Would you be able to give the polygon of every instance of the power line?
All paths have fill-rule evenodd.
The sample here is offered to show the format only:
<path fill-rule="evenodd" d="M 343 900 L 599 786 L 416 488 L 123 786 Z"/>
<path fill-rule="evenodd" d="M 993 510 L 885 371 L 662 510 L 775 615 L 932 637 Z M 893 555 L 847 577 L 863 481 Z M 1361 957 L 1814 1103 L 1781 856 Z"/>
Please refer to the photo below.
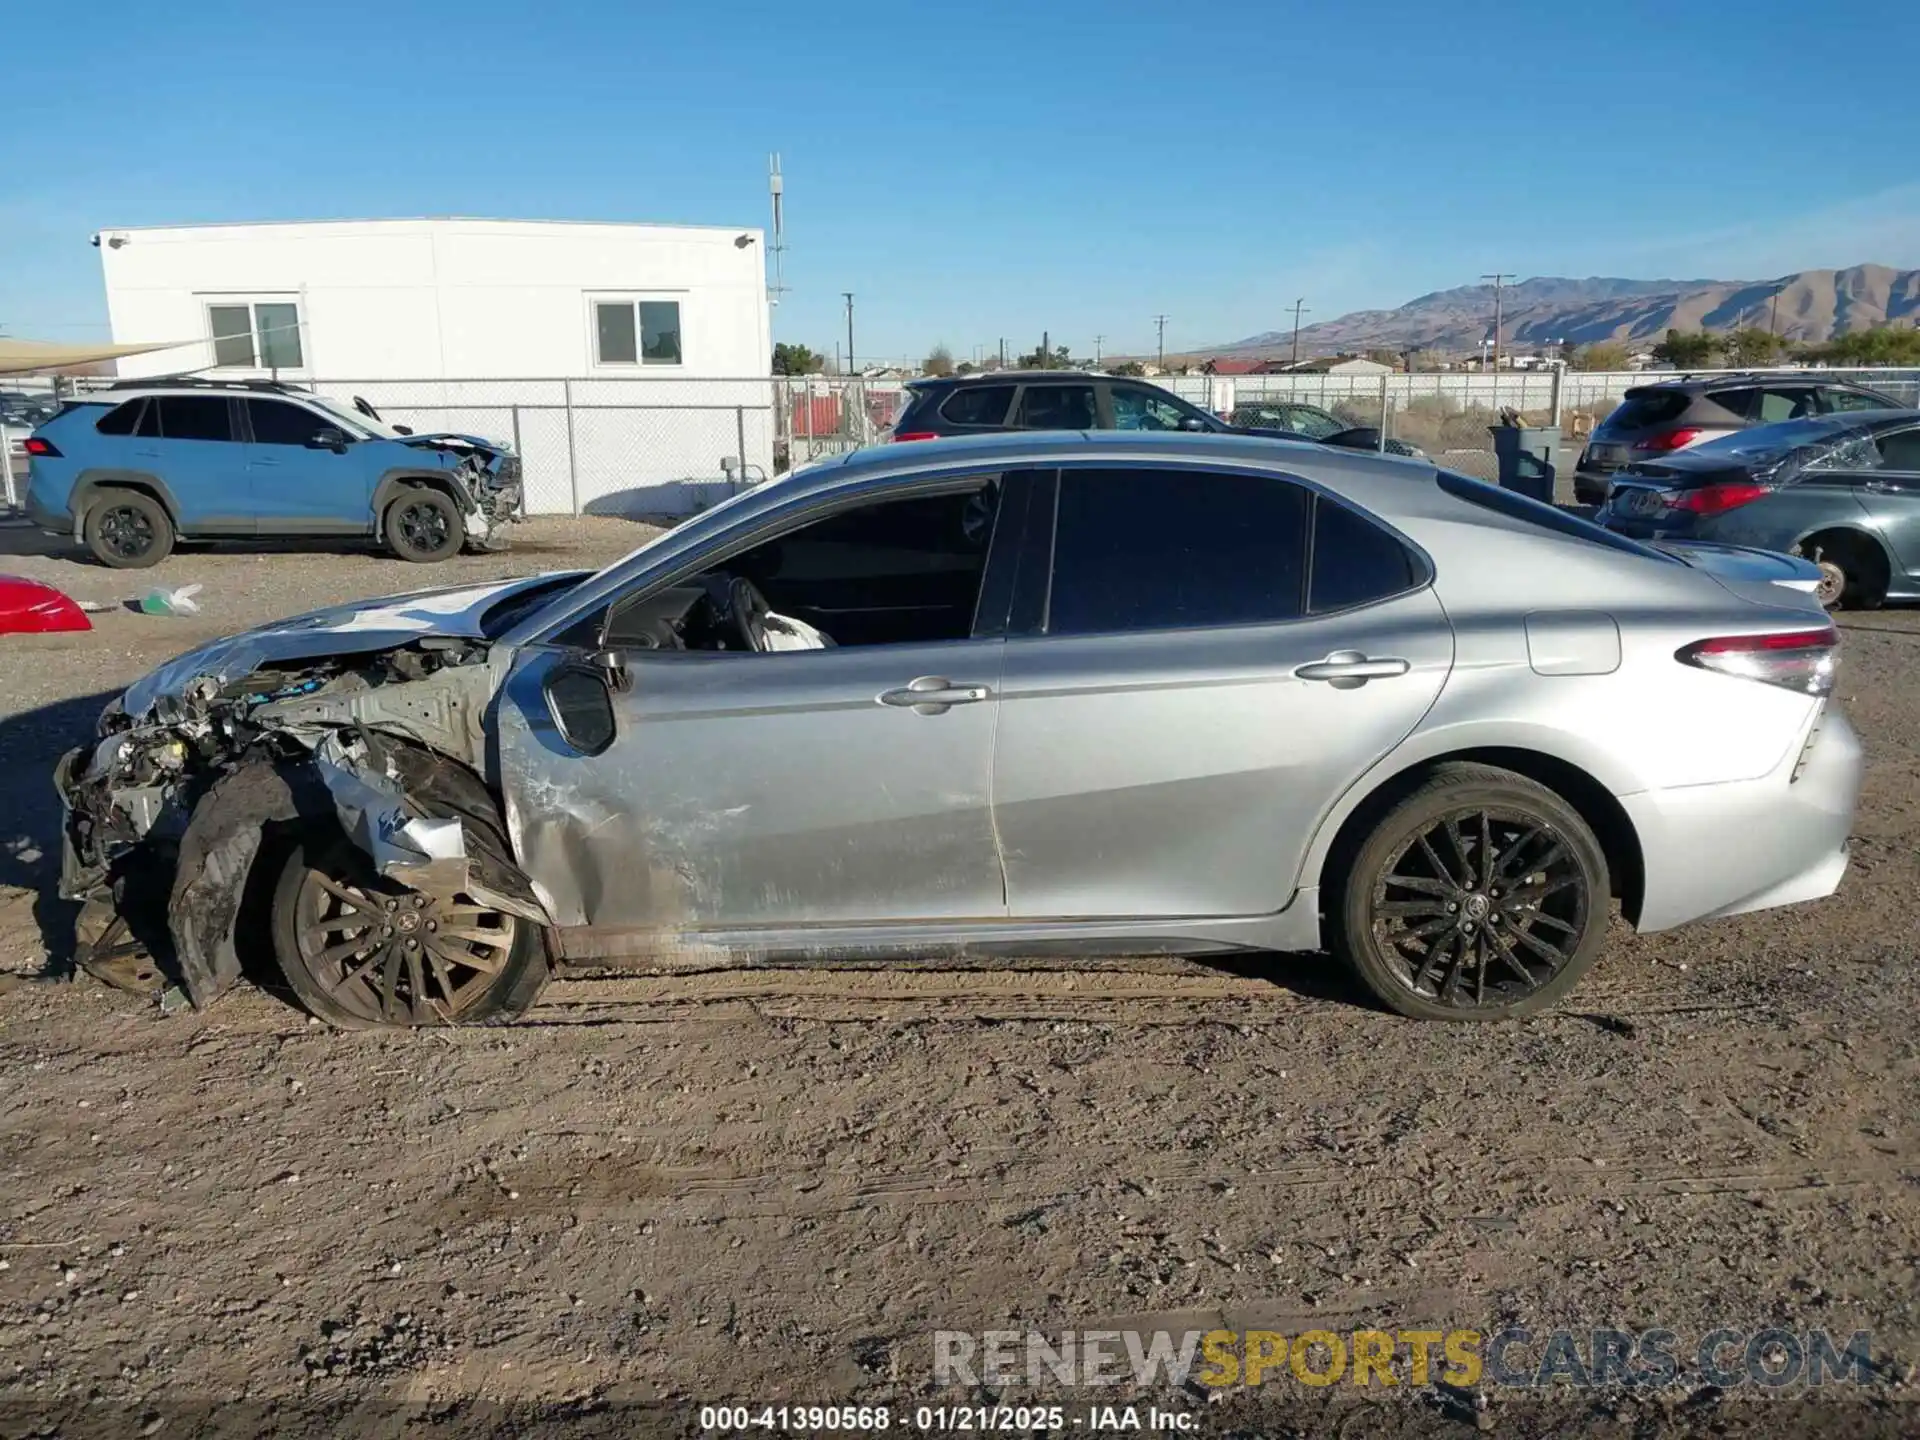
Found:
<path fill-rule="evenodd" d="M 1503 291 L 1505 282 L 1513 277 L 1512 272 L 1496 272 L 1489 274 L 1483 274 L 1480 279 L 1493 282 L 1495 289 L 1495 303 L 1494 330 L 1492 346 L 1492 369 L 1497 372 L 1501 353 L 1502 309 Z"/>

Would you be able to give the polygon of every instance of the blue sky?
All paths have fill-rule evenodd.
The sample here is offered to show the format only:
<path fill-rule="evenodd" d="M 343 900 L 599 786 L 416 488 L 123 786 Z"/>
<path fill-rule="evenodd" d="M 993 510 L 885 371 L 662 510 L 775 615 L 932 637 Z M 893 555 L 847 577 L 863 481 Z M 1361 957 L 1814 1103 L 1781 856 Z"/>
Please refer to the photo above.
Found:
<path fill-rule="evenodd" d="M 8 18 L 7 178 L 0 180 L 0 324 L 11 335 L 77 340 L 106 334 L 94 230 L 115 225 L 436 214 L 765 225 L 767 151 L 782 152 L 788 192 L 788 286 L 774 333 L 828 350 L 844 332 L 839 292 L 855 290 L 861 355 L 916 356 L 943 340 L 962 358 L 999 337 L 1028 350 L 1043 327 L 1079 354 L 1151 349 L 1154 314 L 1165 312 L 1170 350 L 1281 327 L 1296 295 L 1321 319 L 1474 280 L 1482 273 L 1748 278 L 1865 261 L 1920 267 L 1920 7 L 1894 0 L 1583 6 L 1261 0 L 1212 5 L 1066 0 L 794 4 L 462 0 L 318 5 L 97 0 L 85 7 L 18 4 Z"/>

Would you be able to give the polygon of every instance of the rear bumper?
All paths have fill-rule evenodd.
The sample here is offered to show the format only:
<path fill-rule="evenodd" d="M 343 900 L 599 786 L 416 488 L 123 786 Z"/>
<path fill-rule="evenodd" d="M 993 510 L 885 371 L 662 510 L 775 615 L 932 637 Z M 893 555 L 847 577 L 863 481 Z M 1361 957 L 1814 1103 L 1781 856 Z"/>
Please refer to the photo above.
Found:
<path fill-rule="evenodd" d="M 74 529 L 73 515 L 67 510 L 55 508 L 44 501 L 39 491 L 30 480 L 24 496 L 24 506 L 30 523 L 48 532 L 63 535 L 73 534 Z"/>
<path fill-rule="evenodd" d="M 1855 732 L 1836 704 L 1827 702 L 1774 773 L 1756 780 L 1648 791 L 1619 798 L 1640 839 L 1645 880 L 1638 930 L 1656 931 L 1691 922 L 1821 898 L 1835 891 L 1847 866 L 1847 848 L 1862 771 L 1862 750 Z"/>

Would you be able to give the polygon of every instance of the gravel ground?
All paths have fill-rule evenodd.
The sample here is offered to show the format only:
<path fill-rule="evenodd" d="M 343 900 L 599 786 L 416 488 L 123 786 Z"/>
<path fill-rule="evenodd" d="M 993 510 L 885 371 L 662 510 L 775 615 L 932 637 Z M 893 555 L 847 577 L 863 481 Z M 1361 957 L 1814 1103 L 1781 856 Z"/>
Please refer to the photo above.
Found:
<path fill-rule="evenodd" d="M 0 639 L 0 1057 L 12 1087 L 0 1126 L 0 1434 L 487 1432 L 690 1432 L 701 1401 L 892 1403 L 901 1428 L 927 1393 L 934 1330 L 1025 1329 L 1669 1328 L 1689 1347 L 1713 1328 L 1872 1331 L 1873 1383 L 1770 1397 L 1690 1375 L 1660 1394 L 1484 1391 L 1485 1406 L 1437 1388 L 1274 1385 L 1183 1402 L 1207 1433 L 1906 1434 L 1916 1430 L 1920 1214 L 1914 900 L 1920 889 L 1920 614 L 1888 612 L 1849 619 L 1841 691 L 1871 756 L 1853 868 L 1836 900 L 1615 944 L 1564 1013 L 1516 1027 L 1429 1027 L 1383 1015 L 1313 957 L 1054 965 L 784 968 L 563 982 L 516 1028 L 395 1035 L 333 1034 L 266 992 L 241 990 L 206 1014 L 165 1017 L 130 996 L 63 976 L 50 765 L 113 690 L 197 639 L 323 602 L 432 582 L 605 562 L 649 533 L 616 520 L 529 523 L 514 551 L 430 569 L 317 551 L 189 552 L 142 576 L 82 565 L 26 530 L 0 530 L 0 566 L 105 600 L 157 583 L 204 583 L 203 617 L 105 614 L 92 635 Z"/>

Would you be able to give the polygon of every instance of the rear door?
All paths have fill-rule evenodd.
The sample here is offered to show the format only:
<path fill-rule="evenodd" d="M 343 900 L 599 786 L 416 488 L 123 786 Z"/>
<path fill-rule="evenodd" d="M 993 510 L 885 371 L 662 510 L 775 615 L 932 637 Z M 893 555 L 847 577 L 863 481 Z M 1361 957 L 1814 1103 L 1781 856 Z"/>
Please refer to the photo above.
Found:
<path fill-rule="evenodd" d="M 1427 581 L 1426 560 L 1380 524 L 1301 482 L 1270 475 L 1187 467 L 1066 468 L 1031 527 L 1002 671 L 1000 724 L 993 759 L 994 820 L 1004 859 L 1010 917 L 1019 920 L 1272 914 L 1290 903 L 1309 837 L 1340 793 L 1413 730 L 1439 693 L 1452 664 L 1453 632 Z"/>
<path fill-rule="evenodd" d="M 1879 431 L 1870 442 L 1844 445 L 1816 476 L 1814 467 L 1803 473 L 1801 484 L 1813 479 L 1849 485 L 1905 580 L 1895 577 L 1894 590 L 1908 590 L 1920 576 L 1920 426 L 1910 425 Z"/>
<path fill-rule="evenodd" d="M 1099 424 L 1094 384 L 1070 383 L 1028 384 L 1023 386 L 1013 414 L 1012 429 L 1085 431 L 1097 428 Z"/>
<path fill-rule="evenodd" d="M 362 443 L 349 436 L 338 449 L 312 443 L 323 429 L 345 436 L 343 428 L 298 404 L 282 400 L 250 397 L 242 401 L 251 432 L 247 447 L 249 483 L 259 534 L 364 533 L 370 529 L 371 478 L 362 459 Z"/>
<path fill-rule="evenodd" d="M 247 455 L 236 425 L 236 402 L 226 394 L 207 394 L 153 396 L 138 424 L 133 448 L 137 466 L 148 468 L 164 482 L 175 503 L 180 530 L 190 534 L 251 535 L 256 533 L 247 469 Z"/>

